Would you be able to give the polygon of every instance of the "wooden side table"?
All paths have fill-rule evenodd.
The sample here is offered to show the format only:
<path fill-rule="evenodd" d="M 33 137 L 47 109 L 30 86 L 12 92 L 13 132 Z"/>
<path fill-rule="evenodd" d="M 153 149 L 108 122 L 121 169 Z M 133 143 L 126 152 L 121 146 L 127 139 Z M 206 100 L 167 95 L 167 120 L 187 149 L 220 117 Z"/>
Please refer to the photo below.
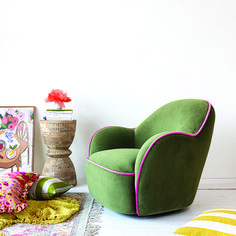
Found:
<path fill-rule="evenodd" d="M 45 144 L 48 148 L 46 154 L 48 157 L 44 165 L 42 173 L 43 176 L 48 176 L 58 178 L 66 182 L 75 186 L 77 183 L 76 174 L 74 166 L 69 156 L 72 153 L 69 148 L 73 141 L 75 133 L 76 127 L 76 120 L 41 120 L 40 123 L 41 134 Z"/>

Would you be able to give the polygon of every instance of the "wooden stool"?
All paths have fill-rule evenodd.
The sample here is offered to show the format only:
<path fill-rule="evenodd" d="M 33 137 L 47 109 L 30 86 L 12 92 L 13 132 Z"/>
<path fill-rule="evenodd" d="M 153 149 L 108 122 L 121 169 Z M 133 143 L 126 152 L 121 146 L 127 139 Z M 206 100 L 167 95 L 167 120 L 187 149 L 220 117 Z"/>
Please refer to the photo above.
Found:
<path fill-rule="evenodd" d="M 75 186 L 77 184 L 75 168 L 69 156 L 72 153 L 69 148 L 73 141 L 75 133 L 76 127 L 76 120 L 41 120 L 40 123 L 41 134 L 45 144 L 48 148 L 45 155 L 49 156 L 44 165 L 42 173 L 43 176 L 48 176 L 58 178 L 66 182 Z"/>

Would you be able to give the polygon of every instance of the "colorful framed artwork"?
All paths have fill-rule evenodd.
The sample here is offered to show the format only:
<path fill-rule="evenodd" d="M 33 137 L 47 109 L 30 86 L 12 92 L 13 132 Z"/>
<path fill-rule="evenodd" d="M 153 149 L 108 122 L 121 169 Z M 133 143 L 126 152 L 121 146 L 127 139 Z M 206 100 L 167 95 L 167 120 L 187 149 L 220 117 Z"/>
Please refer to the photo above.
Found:
<path fill-rule="evenodd" d="M 35 115 L 35 106 L 20 106 L 16 107 L 10 106 L 0 106 L 0 175 L 6 173 L 20 171 L 26 172 L 33 171 L 34 157 L 34 137 Z"/>

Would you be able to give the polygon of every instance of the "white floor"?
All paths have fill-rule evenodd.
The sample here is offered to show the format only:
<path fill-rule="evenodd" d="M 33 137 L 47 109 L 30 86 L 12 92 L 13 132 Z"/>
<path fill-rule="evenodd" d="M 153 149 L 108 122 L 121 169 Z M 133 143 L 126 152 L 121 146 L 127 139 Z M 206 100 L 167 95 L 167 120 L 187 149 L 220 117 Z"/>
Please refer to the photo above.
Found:
<path fill-rule="evenodd" d="M 126 236 L 134 235 L 139 236 L 143 235 L 148 236 L 170 236 L 175 230 L 183 225 L 198 215 L 202 212 L 209 209 L 218 208 L 236 208 L 236 191 L 235 184 L 236 182 L 232 183 L 232 181 L 224 181 L 219 184 L 217 180 L 213 180 L 210 184 L 203 181 L 201 183 L 194 202 L 190 207 L 184 210 L 172 213 L 162 215 L 147 217 L 129 216 L 120 214 L 112 211 L 104 207 L 104 212 L 102 216 L 102 221 L 101 225 L 100 236 Z M 87 192 L 88 190 L 87 185 L 82 183 L 79 187 L 74 188 L 73 191 Z"/>

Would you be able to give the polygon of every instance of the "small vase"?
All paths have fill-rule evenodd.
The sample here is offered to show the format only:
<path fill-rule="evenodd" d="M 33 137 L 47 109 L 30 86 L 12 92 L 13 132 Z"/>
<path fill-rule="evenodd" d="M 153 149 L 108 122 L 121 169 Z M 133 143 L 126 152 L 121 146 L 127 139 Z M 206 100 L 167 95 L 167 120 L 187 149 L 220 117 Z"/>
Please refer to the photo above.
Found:
<path fill-rule="evenodd" d="M 54 109 L 62 109 L 62 107 L 58 104 L 55 102 L 54 103 Z"/>

